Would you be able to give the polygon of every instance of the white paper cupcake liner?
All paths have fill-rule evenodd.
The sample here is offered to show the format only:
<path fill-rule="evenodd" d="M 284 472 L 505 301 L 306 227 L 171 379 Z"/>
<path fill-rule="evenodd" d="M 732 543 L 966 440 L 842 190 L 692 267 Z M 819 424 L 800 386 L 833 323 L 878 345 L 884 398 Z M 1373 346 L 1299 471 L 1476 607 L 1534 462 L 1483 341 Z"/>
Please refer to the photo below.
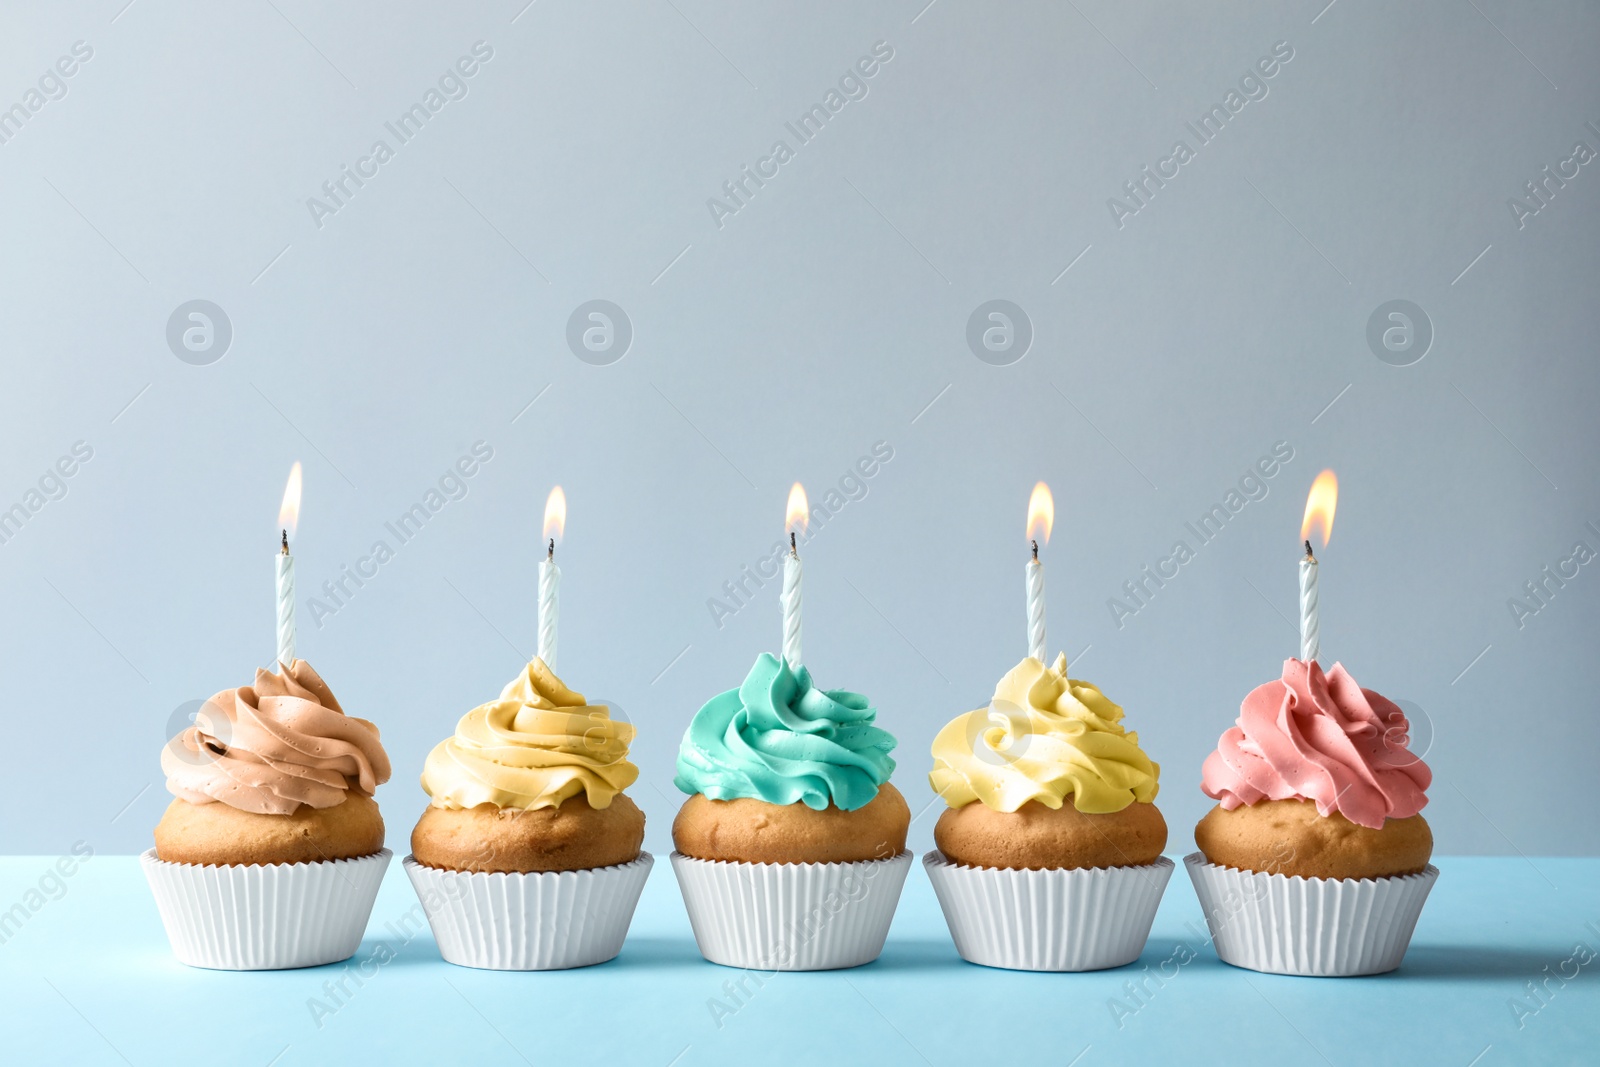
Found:
<path fill-rule="evenodd" d="M 1218 957 L 1234 966 L 1269 973 L 1324 977 L 1368 975 L 1392 971 L 1400 965 L 1427 897 L 1440 872 L 1431 865 L 1419 874 L 1371 879 L 1321 879 L 1241 870 L 1208 863 L 1201 852 L 1188 855 L 1184 861 L 1206 916 Z"/>
<path fill-rule="evenodd" d="M 163 862 L 152 848 L 139 857 L 175 955 L 183 963 L 195 967 L 232 970 L 267 970 L 316 966 L 349 959 L 358 948 L 392 852 L 388 849 L 360 858 L 292 864 L 240 865 L 204 865 Z"/>
<path fill-rule="evenodd" d="M 1136 960 L 1144 949 L 1159 903 L 1175 865 L 1164 857 L 1149 865 L 1110 868 L 1013 870 L 958 865 L 932 850 L 922 858 L 961 958 L 985 966 L 1018 970 L 1059 972 L 1096 970 L 1123 966 Z"/>
<path fill-rule="evenodd" d="M 604 868 L 555 872 L 513 873 L 460 872 L 424 866 L 408 855 L 402 863 L 421 901 L 443 959 L 456 965 L 486 969 L 531 971 L 574 968 L 606 962 L 619 954 L 654 859 L 647 851 L 631 862 Z"/>
<path fill-rule="evenodd" d="M 848 968 L 871 962 L 880 955 L 913 856 L 909 850 L 889 859 L 842 863 L 769 864 L 710 861 L 691 858 L 675 851 L 670 855 L 699 949 L 706 960 L 727 966 L 766 971 L 798 971 Z"/>

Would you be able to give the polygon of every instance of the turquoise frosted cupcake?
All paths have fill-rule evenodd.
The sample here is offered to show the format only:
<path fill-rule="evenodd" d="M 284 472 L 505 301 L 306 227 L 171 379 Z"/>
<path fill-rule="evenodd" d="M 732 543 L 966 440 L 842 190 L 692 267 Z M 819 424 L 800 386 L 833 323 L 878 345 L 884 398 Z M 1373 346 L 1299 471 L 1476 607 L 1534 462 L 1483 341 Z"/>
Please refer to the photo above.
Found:
<path fill-rule="evenodd" d="M 702 954 L 714 963 L 767 970 L 809 970 L 855 966 L 874 960 L 881 952 L 911 857 L 904 844 L 911 815 L 902 795 L 891 785 L 893 736 L 874 724 L 876 711 L 860 693 L 815 688 L 809 672 L 763 652 L 740 687 L 714 696 L 694 716 L 681 743 L 675 783 L 690 796 L 674 822 L 673 862 Z"/>

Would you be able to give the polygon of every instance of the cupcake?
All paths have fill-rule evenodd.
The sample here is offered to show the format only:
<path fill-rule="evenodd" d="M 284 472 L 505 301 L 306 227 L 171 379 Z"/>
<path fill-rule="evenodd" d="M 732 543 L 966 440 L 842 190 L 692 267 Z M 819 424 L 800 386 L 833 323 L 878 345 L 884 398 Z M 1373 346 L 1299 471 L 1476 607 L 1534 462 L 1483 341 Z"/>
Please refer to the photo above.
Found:
<path fill-rule="evenodd" d="M 1165 821 L 1154 804 L 1160 768 L 1139 748 L 1138 737 L 1121 726 L 1122 709 L 1089 683 L 1068 678 L 1064 654 L 1051 666 L 1027 657 L 1000 680 L 988 707 L 960 715 L 941 730 L 933 742 L 932 787 L 949 805 L 934 828 L 937 849 L 923 858 L 960 955 L 972 963 L 1019 970 L 1082 971 L 1120 966 L 1134 961 L 1142 951 L 1173 864 L 1160 856 L 1168 838 Z"/>
<path fill-rule="evenodd" d="M 420 897 L 444 960 L 464 966 L 505 970 L 549 970 L 598 964 L 614 958 L 619 952 L 653 860 L 642 848 L 645 815 L 622 791 L 638 778 L 638 769 L 626 759 L 634 727 L 611 719 L 607 706 L 592 706 L 536 658 L 491 701 L 470 710 L 458 721 L 454 735 L 438 744 L 427 757 L 420 783 L 432 800 L 414 829 L 404 867 Z"/>
<path fill-rule="evenodd" d="M 373 723 L 346 715 L 324 681 L 304 660 L 271 671 L 257 670 L 254 684 L 220 692 L 206 702 L 193 724 L 168 743 L 160 759 L 173 799 L 154 831 L 155 847 L 140 857 L 176 956 L 185 964 L 218 969 L 253 970 L 314 966 L 347 959 L 357 949 L 391 853 L 383 848 L 384 825 L 372 793 L 389 778 L 390 764 Z"/>
<path fill-rule="evenodd" d="M 1438 870 L 1430 865 L 1432 835 L 1421 813 L 1432 777 L 1428 766 L 1408 749 L 1409 724 L 1400 708 L 1376 692 L 1361 688 L 1340 664 L 1325 675 L 1316 661 L 1286 660 L 1281 679 L 1256 688 L 1244 699 L 1236 725 L 1225 731 L 1203 767 L 1202 790 L 1220 803 L 1195 828 L 1198 852 L 1185 860 L 1205 911 L 1219 958 L 1237 966 L 1272 973 L 1336 976 L 1383 973 L 1398 968 Z"/>
<path fill-rule="evenodd" d="M 877 713 L 864 696 L 849 691 L 815 689 L 808 670 L 762 653 L 741 686 L 713 697 L 694 715 L 680 746 L 675 784 L 690 797 L 675 818 L 673 863 L 700 951 L 710 962 L 765 971 L 834 969 L 869 963 L 880 955 L 911 859 L 904 846 L 911 815 L 903 797 L 889 782 L 896 739 L 873 723 Z"/>

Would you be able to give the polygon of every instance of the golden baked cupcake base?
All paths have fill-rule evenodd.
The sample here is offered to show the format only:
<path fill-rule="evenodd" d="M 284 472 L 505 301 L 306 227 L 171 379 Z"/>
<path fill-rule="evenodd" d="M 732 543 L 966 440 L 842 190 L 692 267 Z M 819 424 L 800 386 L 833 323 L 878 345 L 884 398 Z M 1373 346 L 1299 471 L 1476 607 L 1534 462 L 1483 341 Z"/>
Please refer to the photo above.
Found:
<path fill-rule="evenodd" d="M 384 823 L 374 798 L 352 790 L 343 802 L 327 809 L 302 808 L 288 815 L 250 813 L 222 803 L 194 804 L 182 799 L 173 799 L 154 831 L 156 856 L 165 862 L 208 865 L 236 865 L 313 863 L 374 855 L 383 848 Z"/>
<path fill-rule="evenodd" d="M 1245 870 L 1311 878 L 1338 879 L 1380 878 L 1419 873 L 1427 867 L 1433 846 L 1432 832 L 1422 815 L 1387 820 L 1381 830 L 1358 825 L 1336 811 L 1327 816 L 1320 815 L 1315 804 L 1308 800 L 1268 800 L 1227 811 L 1218 806 L 1201 819 L 1195 830 L 1196 843 L 1209 863 Z"/>
<path fill-rule="evenodd" d="M 518 809 L 482 804 L 470 809 L 426 808 L 411 836 L 412 855 L 424 866 L 457 871 L 523 873 L 578 870 L 609 867 L 632 862 L 639 857 L 644 835 L 645 815 L 629 797 L 619 792 L 605 809 L 592 808 L 581 792 L 554 808 Z"/>
<path fill-rule="evenodd" d="M 1011 869 L 1061 869 L 1145 866 L 1158 860 L 1167 841 L 1167 824 L 1153 803 L 1134 802 L 1116 813 L 1084 813 L 1075 809 L 1070 793 L 1057 810 L 1031 800 L 1014 812 L 998 812 L 977 801 L 943 812 L 933 831 L 939 852 L 956 865 Z"/>
<path fill-rule="evenodd" d="M 695 793 L 683 804 L 673 824 L 674 846 L 680 854 L 703 860 L 779 864 L 857 862 L 893 858 L 904 851 L 910 820 L 909 808 L 900 791 L 885 782 L 870 803 L 849 812 L 833 806 L 817 811 L 800 802 L 782 806 L 755 799 L 714 800 Z"/>

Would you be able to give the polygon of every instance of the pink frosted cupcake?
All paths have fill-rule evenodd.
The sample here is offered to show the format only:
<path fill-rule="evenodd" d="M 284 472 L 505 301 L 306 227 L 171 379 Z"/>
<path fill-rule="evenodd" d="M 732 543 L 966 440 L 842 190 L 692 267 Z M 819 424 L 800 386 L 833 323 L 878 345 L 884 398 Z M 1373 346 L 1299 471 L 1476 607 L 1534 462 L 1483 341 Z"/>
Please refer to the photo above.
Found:
<path fill-rule="evenodd" d="M 1432 775 L 1427 765 L 1409 750 L 1409 724 L 1400 708 L 1376 692 L 1362 689 L 1340 664 L 1324 675 L 1318 663 L 1286 660 L 1281 679 L 1256 688 L 1242 703 L 1240 716 L 1204 763 L 1201 789 L 1220 803 L 1195 828 L 1199 851 L 1186 859 L 1220 958 L 1240 967 L 1275 973 L 1333 976 L 1381 973 L 1398 967 L 1438 870 L 1430 865 L 1432 834 L 1420 813 Z"/>

